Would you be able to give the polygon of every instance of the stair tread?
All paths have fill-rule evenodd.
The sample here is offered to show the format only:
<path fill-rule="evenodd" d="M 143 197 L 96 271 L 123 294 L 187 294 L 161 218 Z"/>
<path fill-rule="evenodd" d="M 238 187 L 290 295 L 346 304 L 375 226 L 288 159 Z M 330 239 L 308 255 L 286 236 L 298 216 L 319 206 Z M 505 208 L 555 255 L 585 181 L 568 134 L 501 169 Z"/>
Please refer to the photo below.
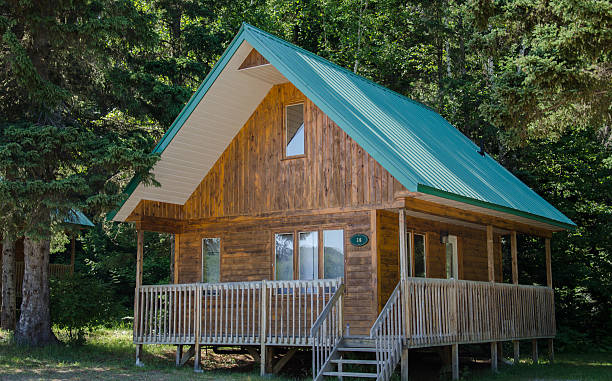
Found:
<path fill-rule="evenodd" d="M 371 365 L 375 365 L 378 363 L 382 363 L 381 361 L 373 360 L 347 359 L 333 359 L 329 361 L 333 363 L 354 364 Z"/>
<path fill-rule="evenodd" d="M 338 376 L 351 377 L 372 378 L 377 378 L 377 374 L 375 373 L 370 373 L 350 372 L 323 372 L 322 375 L 327 376 Z"/>
<path fill-rule="evenodd" d="M 337 349 L 338 351 L 347 352 L 376 352 L 376 348 L 374 347 L 338 347 Z"/>

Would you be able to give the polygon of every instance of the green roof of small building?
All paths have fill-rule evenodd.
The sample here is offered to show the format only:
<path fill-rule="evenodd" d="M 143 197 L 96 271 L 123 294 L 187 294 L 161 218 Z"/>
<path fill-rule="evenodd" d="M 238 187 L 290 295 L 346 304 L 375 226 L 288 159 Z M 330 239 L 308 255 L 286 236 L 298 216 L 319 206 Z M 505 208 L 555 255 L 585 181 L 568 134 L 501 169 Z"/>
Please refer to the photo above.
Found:
<path fill-rule="evenodd" d="M 487 154 L 479 154 L 479 147 L 436 112 L 421 104 L 362 77 L 314 54 L 245 23 L 220 59 L 155 148 L 153 152 L 162 153 L 210 88 L 236 50 L 245 40 L 285 77 L 313 102 L 408 190 L 432 195 L 512 214 L 564 228 L 574 228 L 575 224 Z M 131 194 L 140 181 L 136 177 L 128 186 L 126 192 Z M 115 211 L 108 218 L 114 218 Z"/>
<path fill-rule="evenodd" d="M 64 220 L 64 222 L 69 224 L 82 226 L 85 227 L 92 227 L 95 225 L 80 211 L 72 208 L 68 216 Z"/>

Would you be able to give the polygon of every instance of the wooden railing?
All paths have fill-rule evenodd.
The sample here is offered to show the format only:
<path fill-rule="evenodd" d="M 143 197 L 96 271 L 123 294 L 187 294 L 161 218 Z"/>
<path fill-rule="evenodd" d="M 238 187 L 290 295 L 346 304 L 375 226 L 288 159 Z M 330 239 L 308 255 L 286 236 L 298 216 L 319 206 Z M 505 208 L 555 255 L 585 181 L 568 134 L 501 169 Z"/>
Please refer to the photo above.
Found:
<path fill-rule="evenodd" d="M 49 276 L 52 277 L 61 278 L 66 276 L 72 273 L 72 269 L 73 270 L 71 265 L 59 264 L 50 264 L 49 267 Z"/>
<path fill-rule="evenodd" d="M 408 278 L 404 284 L 404 299 L 407 303 L 406 307 L 407 313 L 406 335 L 409 347 L 420 347 L 468 343 L 515 340 L 532 338 L 555 337 L 554 301 L 553 290 L 547 287 L 446 279 Z"/>
<path fill-rule="evenodd" d="M 388 380 L 392 374 L 401 357 L 402 345 L 404 334 L 405 320 L 404 315 L 405 313 L 403 299 L 404 281 L 400 281 L 386 303 L 370 331 L 370 338 L 374 339 L 376 347 L 376 361 L 378 380 Z"/>
<path fill-rule="evenodd" d="M 193 344 L 198 336 L 200 344 L 221 344 L 234 345 L 257 344 L 290 345 L 311 345 L 310 327 L 341 284 L 340 279 L 305 281 L 272 281 L 238 282 L 209 284 L 203 283 L 148 286 L 140 286 L 136 291 L 134 326 L 134 342 L 138 344 Z"/>
<path fill-rule="evenodd" d="M 22 261 L 16 261 L 15 264 L 15 270 L 14 274 L 15 280 L 15 290 L 17 298 L 22 296 L 22 286 L 24 277 L 25 267 L 25 263 Z M 56 264 L 49 264 L 49 277 L 61 278 L 71 273 L 72 271 L 72 265 Z M 2 280 L 0 276 L 0 288 L 1 290 Z M 0 259 L 0 270 L 2 267 L 2 262 Z"/>
<path fill-rule="evenodd" d="M 322 374 L 329 362 L 336 346 L 342 338 L 344 285 L 342 283 L 328 302 L 310 330 L 310 335 L 312 338 L 312 356 L 313 380 L 317 381 L 323 378 Z"/>

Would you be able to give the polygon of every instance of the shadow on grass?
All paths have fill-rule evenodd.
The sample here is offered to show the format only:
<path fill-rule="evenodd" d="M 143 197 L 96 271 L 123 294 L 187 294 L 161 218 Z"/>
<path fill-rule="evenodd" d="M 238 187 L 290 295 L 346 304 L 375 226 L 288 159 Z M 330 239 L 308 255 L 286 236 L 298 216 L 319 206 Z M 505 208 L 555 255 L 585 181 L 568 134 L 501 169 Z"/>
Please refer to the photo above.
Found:
<path fill-rule="evenodd" d="M 146 346 L 142 361 L 147 365 L 142 368 L 134 367 L 134 347 L 131 341 L 131 331 L 126 329 L 100 329 L 89 335 L 87 343 L 80 346 L 61 344 L 41 348 L 13 345 L 10 336 L 6 331 L 0 331 L 0 380 L 22 380 L 48 378 L 59 379 L 113 379 L 128 378 L 132 379 L 181 380 L 187 379 L 210 380 L 260 380 L 252 361 L 249 356 L 239 356 L 217 355 L 210 352 L 203 359 L 204 374 L 194 374 L 192 361 L 185 366 L 178 368 L 174 366 L 175 346 Z M 276 381 L 283 378 L 271 378 Z M 58 337 L 63 338 L 60 331 Z"/>

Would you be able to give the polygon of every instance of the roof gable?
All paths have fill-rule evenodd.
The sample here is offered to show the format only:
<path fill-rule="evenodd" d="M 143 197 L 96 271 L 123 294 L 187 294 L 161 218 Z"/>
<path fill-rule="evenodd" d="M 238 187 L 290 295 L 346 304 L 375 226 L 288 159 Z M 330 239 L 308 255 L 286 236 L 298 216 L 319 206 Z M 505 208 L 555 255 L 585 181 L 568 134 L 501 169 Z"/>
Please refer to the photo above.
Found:
<path fill-rule="evenodd" d="M 222 73 L 233 56 L 247 45 L 253 47 L 274 67 L 312 101 L 341 128 L 410 191 L 425 193 L 486 208 L 513 214 L 530 219 L 565 228 L 576 226 L 573 222 L 538 195 L 488 155 L 481 156 L 478 152 L 478 147 L 437 113 L 418 103 L 355 74 L 307 51 L 244 23 L 237 36 L 169 130 L 155 148 L 155 152 L 163 152 Z M 133 182 L 130 191 L 135 190 L 139 183 Z M 242 52 L 241 61 L 247 56 L 248 52 Z M 183 203 L 178 200 L 168 202 Z"/>

